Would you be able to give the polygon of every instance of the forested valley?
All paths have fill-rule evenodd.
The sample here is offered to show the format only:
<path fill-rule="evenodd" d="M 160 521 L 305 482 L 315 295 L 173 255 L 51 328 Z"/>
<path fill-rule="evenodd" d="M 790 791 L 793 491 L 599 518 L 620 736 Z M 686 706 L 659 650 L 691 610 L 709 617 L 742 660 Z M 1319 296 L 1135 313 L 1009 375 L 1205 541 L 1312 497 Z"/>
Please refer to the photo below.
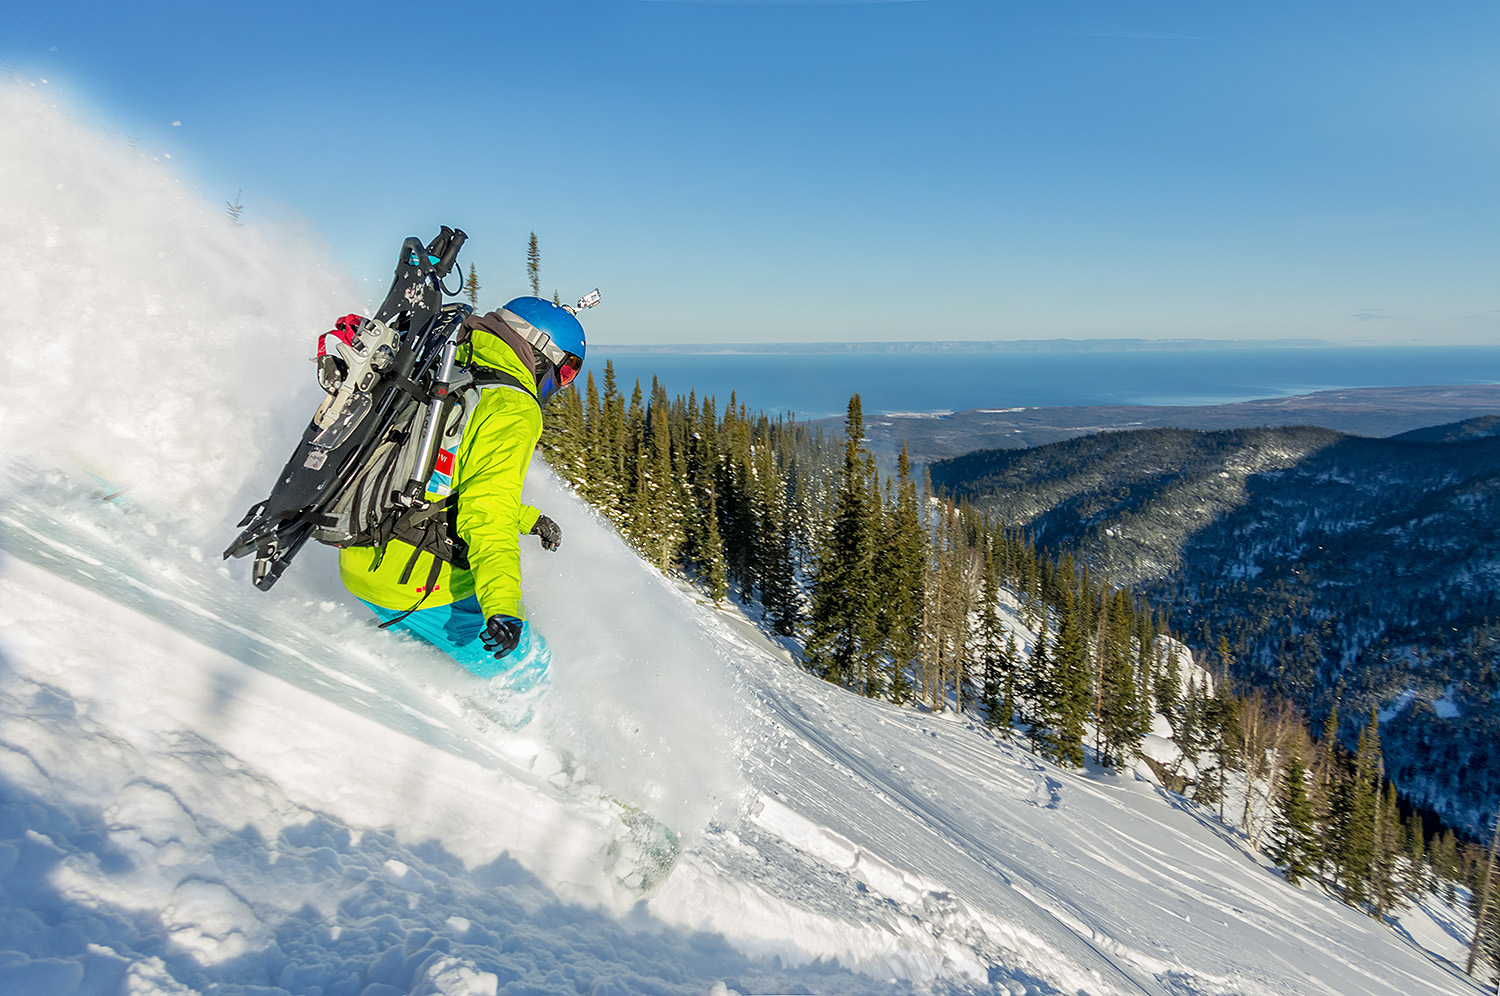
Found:
<path fill-rule="evenodd" d="M 1363 714 L 1381 710 L 1387 773 L 1407 798 L 1441 813 L 1450 823 L 1481 835 L 1500 797 L 1500 761 L 1489 748 L 1500 729 L 1500 532 L 1500 442 L 1491 417 L 1386 438 L 1359 437 L 1311 427 L 1203 431 L 1160 429 L 1106 433 L 1024 451 L 980 451 L 930 467 L 937 490 L 1027 528 L 1034 541 L 1133 587 L 1168 612 L 1173 626 L 1192 647 L 1211 650 L 1227 638 L 1229 667 L 1238 679 L 1293 702 L 1318 725 L 1338 706 L 1344 745 L 1354 747 Z"/>

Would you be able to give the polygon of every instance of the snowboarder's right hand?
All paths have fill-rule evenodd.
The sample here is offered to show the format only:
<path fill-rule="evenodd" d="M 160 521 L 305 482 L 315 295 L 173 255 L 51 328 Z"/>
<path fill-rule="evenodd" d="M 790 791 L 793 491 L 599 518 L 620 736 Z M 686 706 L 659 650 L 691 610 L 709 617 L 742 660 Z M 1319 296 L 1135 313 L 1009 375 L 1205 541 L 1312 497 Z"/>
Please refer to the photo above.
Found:
<path fill-rule="evenodd" d="M 495 615 L 488 618 L 485 631 L 480 636 L 486 650 L 492 652 L 496 659 L 503 659 L 516 649 L 522 635 L 523 624 L 520 620 L 510 616 Z"/>
<path fill-rule="evenodd" d="M 538 536 L 544 550 L 555 551 L 559 548 L 562 541 L 562 530 L 556 522 L 544 514 L 539 515 L 530 533 Z"/>

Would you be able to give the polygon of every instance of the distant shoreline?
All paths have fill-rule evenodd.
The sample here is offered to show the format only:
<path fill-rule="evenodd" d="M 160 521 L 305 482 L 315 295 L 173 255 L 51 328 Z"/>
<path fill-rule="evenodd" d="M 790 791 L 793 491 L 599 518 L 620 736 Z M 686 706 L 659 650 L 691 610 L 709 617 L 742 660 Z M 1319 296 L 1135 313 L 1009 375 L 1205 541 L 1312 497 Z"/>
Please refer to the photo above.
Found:
<path fill-rule="evenodd" d="M 1167 427 L 1208 430 L 1276 425 L 1313 425 L 1358 435 L 1383 437 L 1500 413 L 1500 384 L 1473 384 L 1406 387 L 1350 388 L 1216 405 L 1151 405 L 1050 406 L 871 415 L 865 421 L 866 443 L 877 456 L 890 461 L 906 444 L 912 463 L 923 464 L 977 450 L 1024 448 L 1100 432 Z M 842 418 L 811 419 L 810 424 L 835 432 L 842 428 Z"/>
<path fill-rule="evenodd" d="M 851 395 L 860 394 L 866 423 L 898 413 L 928 424 L 931 432 L 954 427 L 953 412 L 970 412 L 964 419 L 1009 421 L 1029 443 L 1046 434 L 1028 413 L 1016 427 L 1017 409 L 1084 407 L 1095 409 L 1079 420 L 1090 425 L 1104 407 L 1108 424 L 1128 423 L 1153 414 L 1180 419 L 1187 410 L 1238 404 L 1234 418 L 1247 419 L 1252 403 L 1347 389 L 1389 388 L 1432 391 L 1432 385 L 1500 384 L 1500 347 L 1398 347 L 1322 346 L 1237 348 L 1219 341 L 1211 348 L 1177 348 L 1158 339 L 1148 348 L 1123 348 L 1130 340 L 1104 340 L 1062 348 L 1053 340 L 1026 344 L 992 343 L 984 350 L 962 343 L 848 344 L 831 353 L 829 344 L 805 344 L 799 353 L 771 343 L 736 355 L 719 346 L 687 351 L 670 346 L 632 352 L 591 349 L 594 377 L 607 359 L 613 362 L 617 389 L 628 395 L 636 382 L 644 389 L 655 382 L 669 394 L 688 394 L 806 421 L 843 418 Z M 1424 425 L 1460 420 L 1473 410 L 1441 396 L 1417 406 L 1435 417 Z M 1422 424 L 1392 428 L 1354 420 L 1330 427 L 1383 436 Z M 1390 394 L 1375 402 L 1367 394 L 1360 403 L 1410 409 L 1410 403 Z M 1330 405 L 1326 395 L 1304 413 L 1316 422 Z M 1289 415 L 1283 402 L 1264 414 L 1279 420 Z"/>
<path fill-rule="evenodd" d="M 1091 339 L 1052 338 L 1046 339 L 823 342 L 596 344 L 595 348 L 602 354 L 639 355 L 723 355 L 949 353 L 1038 352 L 1085 352 L 1298 349 L 1404 349 L 1419 350 L 1494 346 L 1488 343 L 1411 343 L 1345 342 L 1308 338 L 1263 339 L 1127 338 Z"/>
<path fill-rule="evenodd" d="M 1029 351 L 1111 351 L 1224 349 L 1433 348 L 1433 344 L 1397 344 L 1341 343 L 1318 339 L 1239 340 L 1118 338 L 1110 339 L 1059 339 L 907 341 L 646 344 L 634 345 L 599 344 L 595 347 L 603 354 L 681 354 L 704 355 L 779 354 L 914 353 Z"/>

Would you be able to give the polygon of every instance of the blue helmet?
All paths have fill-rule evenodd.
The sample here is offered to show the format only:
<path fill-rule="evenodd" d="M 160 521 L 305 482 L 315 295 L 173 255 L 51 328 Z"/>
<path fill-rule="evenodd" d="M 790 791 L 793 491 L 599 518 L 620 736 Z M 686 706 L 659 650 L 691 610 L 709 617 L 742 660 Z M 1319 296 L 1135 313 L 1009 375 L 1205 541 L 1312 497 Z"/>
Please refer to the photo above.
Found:
<path fill-rule="evenodd" d="M 533 346 L 538 359 L 536 374 L 539 401 L 545 403 L 551 395 L 574 380 L 582 367 L 586 351 L 586 341 L 583 327 L 572 311 L 537 297 L 518 297 L 504 306 L 503 316 L 507 324 Z"/>

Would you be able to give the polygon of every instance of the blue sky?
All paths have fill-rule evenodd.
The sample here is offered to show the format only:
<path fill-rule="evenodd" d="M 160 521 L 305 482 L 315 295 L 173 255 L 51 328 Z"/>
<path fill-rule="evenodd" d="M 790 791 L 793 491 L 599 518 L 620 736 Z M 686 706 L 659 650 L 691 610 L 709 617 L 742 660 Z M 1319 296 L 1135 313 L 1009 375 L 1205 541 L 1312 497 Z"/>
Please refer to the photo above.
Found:
<path fill-rule="evenodd" d="M 28 3 L 5 13 L 0 60 L 153 151 L 167 152 L 209 201 L 243 200 L 247 220 L 302 218 L 347 270 L 383 291 L 400 238 L 456 224 L 472 236 L 461 259 L 476 266 L 489 308 L 524 290 L 527 233 L 541 240 L 543 290 L 569 299 L 600 285 L 606 302 L 589 321 L 594 341 L 649 342 L 919 339 L 1312 337 L 1347 342 L 1497 342 L 1500 324 L 1500 4 L 1478 3 L 959 2 L 673 2 L 662 0 L 455 3 Z"/>

